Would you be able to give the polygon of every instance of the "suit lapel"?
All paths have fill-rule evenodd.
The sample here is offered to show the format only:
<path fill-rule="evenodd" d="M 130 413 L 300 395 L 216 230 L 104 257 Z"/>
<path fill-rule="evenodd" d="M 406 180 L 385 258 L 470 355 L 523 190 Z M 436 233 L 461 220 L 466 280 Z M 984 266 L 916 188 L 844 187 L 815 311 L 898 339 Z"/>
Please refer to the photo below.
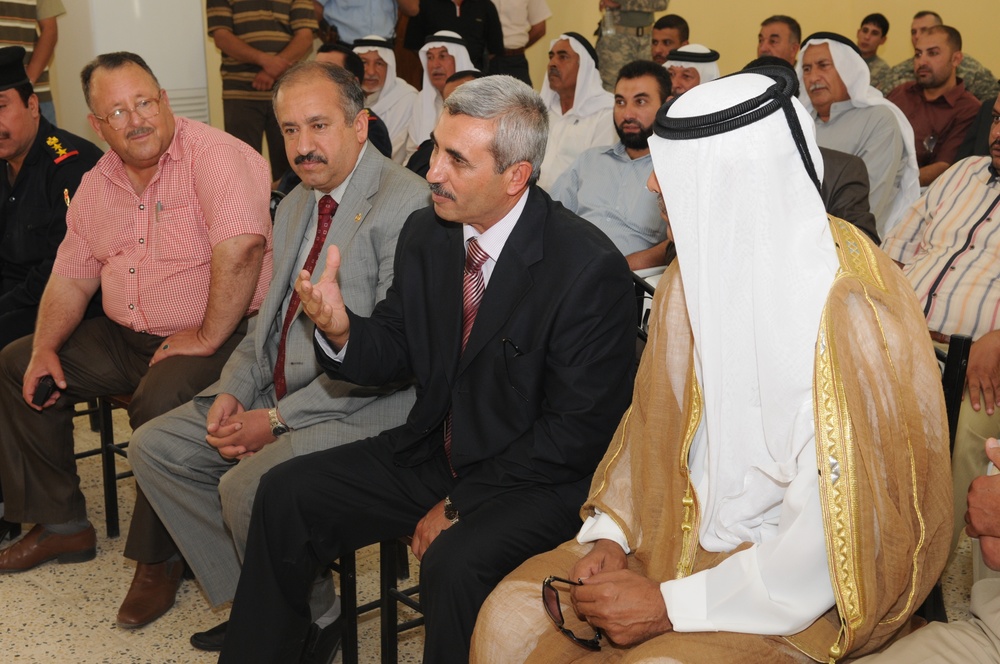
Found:
<path fill-rule="evenodd" d="M 532 188 L 523 211 L 506 243 L 492 274 L 481 303 L 466 349 L 462 355 L 458 370 L 459 375 L 503 326 L 526 293 L 531 289 L 533 282 L 529 270 L 530 266 L 542 258 L 543 227 L 545 216 L 545 201 L 536 188 Z"/>
<path fill-rule="evenodd" d="M 336 244 L 343 254 L 362 225 L 372 207 L 371 198 L 377 194 L 380 179 L 379 174 L 381 166 L 375 156 L 377 152 L 370 145 L 354 172 L 334 215 L 325 246 Z M 317 264 L 316 275 L 317 280 L 321 276 L 325 265 L 325 249 Z"/>
<path fill-rule="evenodd" d="M 440 251 L 434 252 L 442 260 L 431 260 L 428 267 L 432 274 L 427 283 L 432 287 L 436 284 L 444 284 L 442 292 L 432 295 L 436 304 L 430 318 L 430 323 L 434 328 L 434 335 L 441 358 L 450 362 L 446 374 L 449 384 L 453 383 L 461 346 L 463 275 L 465 251 L 461 225 L 440 221 L 441 237 L 438 243 Z"/>
<path fill-rule="evenodd" d="M 311 208 L 315 201 L 312 191 L 301 187 L 290 194 L 283 203 L 274 228 L 274 258 L 272 278 L 267 297 L 263 303 L 260 311 L 261 321 L 267 321 L 267 324 L 259 327 L 264 335 L 269 335 L 272 324 L 279 312 L 294 276 L 301 267 L 298 263 L 298 256 L 305 231 L 312 213 Z"/>

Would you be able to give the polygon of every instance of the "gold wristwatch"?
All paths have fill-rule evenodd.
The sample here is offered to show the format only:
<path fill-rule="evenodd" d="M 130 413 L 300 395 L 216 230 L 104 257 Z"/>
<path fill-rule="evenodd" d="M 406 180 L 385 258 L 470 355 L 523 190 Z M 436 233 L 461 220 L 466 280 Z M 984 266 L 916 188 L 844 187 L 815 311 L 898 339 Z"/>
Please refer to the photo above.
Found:
<path fill-rule="evenodd" d="M 290 427 L 288 426 L 279 419 L 277 412 L 277 407 L 268 410 L 269 421 L 272 435 L 277 437 L 290 431 Z"/>

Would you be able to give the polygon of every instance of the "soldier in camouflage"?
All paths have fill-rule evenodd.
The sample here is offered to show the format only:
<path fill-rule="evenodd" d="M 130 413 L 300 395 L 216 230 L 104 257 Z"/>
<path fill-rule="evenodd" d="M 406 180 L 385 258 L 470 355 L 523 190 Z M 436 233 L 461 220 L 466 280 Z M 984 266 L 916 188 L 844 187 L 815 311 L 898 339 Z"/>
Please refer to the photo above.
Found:
<path fill-rule="evenodd" d="M 963 52 L 963 58 L 957 69 L 957 77 L 962 80 L 966 89 L 981 101 L 992 103 L 1000 92 L 996 76 L 980 62 L 968 54 Z M 913 59 L 909 58 L 892 67 L 887 82 L 888 88 L 879 88 L 886 94 L 897 86 L 915 80 Z M 915 45 L 917 36 L 932 26 L 944 24 L 941 18 L 936 12 L 922 11 L 916 14 L 911 25 L 911 40 Z"/>
<path fill-rule="evenodd" d="M 655 18 L 655 12 L 666 10 L 669 0 L 599 0 L 599 7 L 606 14 L 597 32 L 597 50 L 603 87 L 609 91 L 613 91 L 620 68 L 631 61 L 650 58 L 650 47 L 651 31 Z"/>
<path fill-rule="evenodd" d="M 870 85 L 879 90 L 884 94 L 888 94 L 891 90 L 891 68 L 886 61 L 878 55 L 878 50 L 886 41 L 889 29 L 889 23 L 886 17 L 879 13 L 868 14 L 863 20 L 857 32 L 856 43 L 870 71 Z"/>

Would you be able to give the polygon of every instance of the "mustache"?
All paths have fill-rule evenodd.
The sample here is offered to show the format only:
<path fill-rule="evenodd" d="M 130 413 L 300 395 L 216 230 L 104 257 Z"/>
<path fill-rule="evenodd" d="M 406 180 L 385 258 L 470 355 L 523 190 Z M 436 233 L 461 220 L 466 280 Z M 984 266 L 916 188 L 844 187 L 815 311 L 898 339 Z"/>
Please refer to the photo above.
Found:
<path fill-rule="evenodd" d="M 126 138 L 129 139 L 142 136 L 153 132 L 153 129 L 150 127 L 145 126 L 141 127 L 137 127 L 130 130 L 126 133 Z"/>
<path fill-rule="evenodd" d="M 443 197 L 453 201 L 455 201 L 455 195 L 451 192 L 445 189 L 443 185 L 439 183 L 429 183 L 429 187 L 431 192 L 435 195 Z"/>
<path fill-rule="evenodd" d="M 811 92 L 820 89 L 825 89 L 826 86 L 822 84 L 817 82 L 809 86 L 808 91 Z"/>
<path fill-rule="evenodd" d="M 315 162 L 324 164 L 328 164 L 328 160 L 323 156 L 314 152 L 310 152 L 306 154 L 297 156 L 294 161 L 295 166 L 307 162 Z"/>

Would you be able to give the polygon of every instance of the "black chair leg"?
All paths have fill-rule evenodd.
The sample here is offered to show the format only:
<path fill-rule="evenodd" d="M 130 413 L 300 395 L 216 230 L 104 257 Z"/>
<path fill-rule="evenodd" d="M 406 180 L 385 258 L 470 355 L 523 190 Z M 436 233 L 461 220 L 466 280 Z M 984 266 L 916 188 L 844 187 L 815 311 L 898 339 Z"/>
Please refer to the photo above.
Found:
<path fill-rule="evenodd" d="M 341 647 L 343 664 L 358 664 L 358 617 L 357 594 L 356 563 L 355 553 L 353 550 L 342 555 L 339 560 L 340 576 L 341 611 L 343 618 L 343 633 Z"/>
<path fill-rule="evenodd" d="M 119 523 L 118 498 L 112 412 L 112 405 L 105 399 L 101 397 L 98 401 L 100 424 L 100 437 L 102 464 L 107 533 L 109 538 L 117 538 L 120 534 Z"/>
<path fill-rule="evenodd" d="M 397 587 L 397 574 L 399 569 L 398 552 L 398 546 L 402 544 L 397 539 L 380 543 L 380 574 L 381 654 L 383 663 L 389 662 L 396 664 L 398 657 L 398 630 L 397 626 L 398 608 L 394 593 Z M 407 568 L 408 576 L 408 561 L 404 558 Z"/>
<path fill-rule="evenodd" d="M 935 584 L 930 593 L 923 603 L 918 609 L 916 613 L 929 622 L 948 622 L 941 582 Z"/>

